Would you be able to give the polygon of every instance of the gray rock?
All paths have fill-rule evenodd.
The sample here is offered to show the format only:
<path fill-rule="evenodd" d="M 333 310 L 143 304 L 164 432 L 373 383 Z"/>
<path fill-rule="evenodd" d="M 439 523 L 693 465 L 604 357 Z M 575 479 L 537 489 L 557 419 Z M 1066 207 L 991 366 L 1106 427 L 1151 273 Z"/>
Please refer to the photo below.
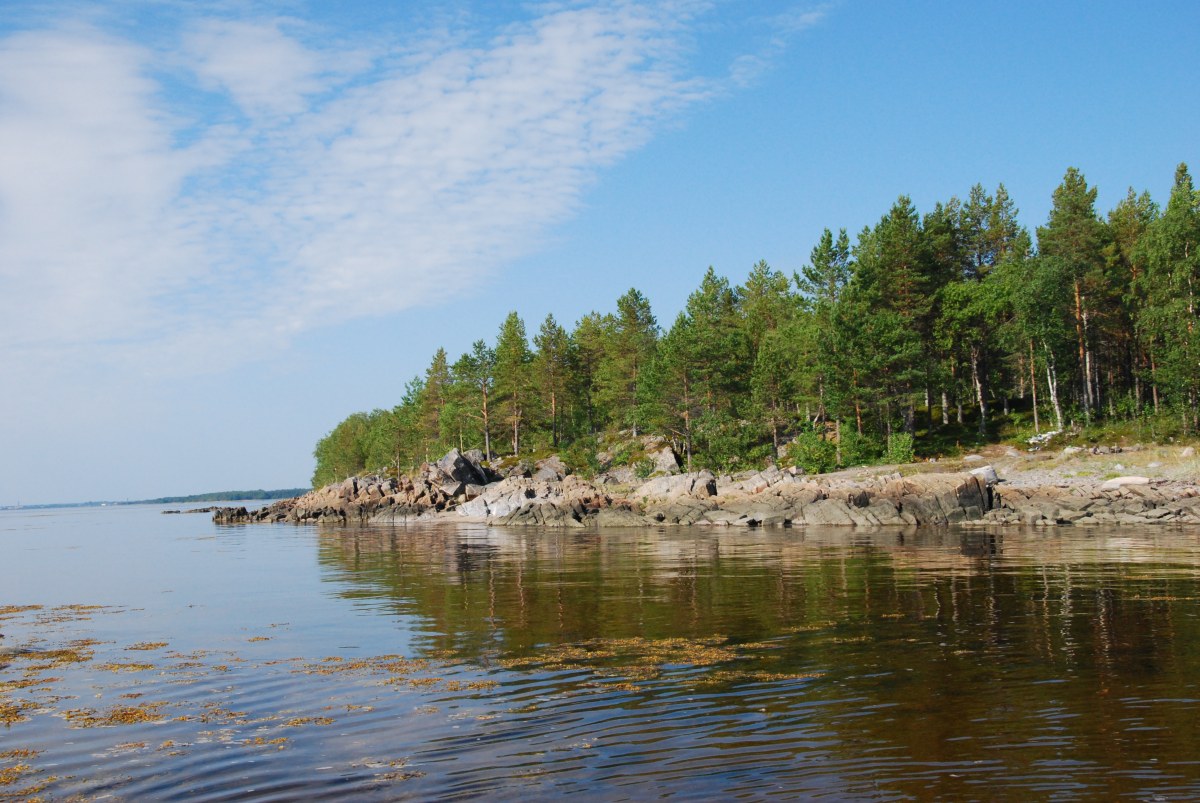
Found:
<path fill-rule="evenodd" d="M 647 458 L 654 463 L 653 473 L 673 475 L 679 473 L 681 464 L 679 457 L 670 446 L 665 446 L 660 451 L 647 453 Z"/>
<path fill-rule="evenodd" d="M 561 480 L 569 474 L 569 469 L 557 454 L 549 457 L 537 462 L 532 477 L 535 481 L 552 482 Z"/>
<path fill-rule="evenodd" d="M 1180 458 L 1191 458 L 1195 456 L 1195 450 L 1193 446 L 1188 446 L 1183 448 L 1180 452 Z"/>
<path fill-rule="evenodd" d="M 986 485 L 994 485 L 1000 481 L 994 468 L 991 464 L 971 470 L 969 473 L 980 478 Z"/>
<path fill-rule="evenodd" d="M 635 499 L 655 500 L 660 499 L 670 499 L 682 496 L 708 497 L 716 494 L 716 480 L 714 475 L 708 470 L 689 474 L 661 477 L 649 480 L 637 488 L 631 495 Z"/>
<path fill-rule="evenodd" d="M 1099 488 L 1104 491 L 1120 489 L 1126 486 L 1147 485 L 1150 483 L 1150 479 L 1143 476 L 1124 476 L 1111 479 L 1103 483 Z"/>
<path fill-rule="evenodd" d="M 597 525 L 602 528 L 613 527 L 644 527 L 649 523 L 646 518 L 625 508 L 605 508 L 598 511 L 596 518 Z"/>
<path fill-rule="evenodd" d="M 806 506 L 803 509 L 804 523 L 811 526 L 853 526 L 855 522 L 851 516 L 848 505 L 843 501 L 835 499 L 823 499 Z"/>
<path fill-rule="evenodd" d="M 469 460 L 455 447 L 436 463 L 437 469 L 447 476 L 460 483 L 487 485 L 487 478 L 479 466 Z"/>

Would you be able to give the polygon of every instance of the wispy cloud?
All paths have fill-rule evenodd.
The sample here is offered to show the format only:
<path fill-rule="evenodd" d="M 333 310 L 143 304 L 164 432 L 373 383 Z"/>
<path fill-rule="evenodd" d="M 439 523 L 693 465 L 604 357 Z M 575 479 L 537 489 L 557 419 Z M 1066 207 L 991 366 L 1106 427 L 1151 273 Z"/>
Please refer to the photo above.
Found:
<path fill-rule="evenodd" d="M 185 360 L 190 363 L 283 345 L 301 331 L 359 316 L 386 314 L 444 299 L 488 278 L 503 263 L 531 249 L 542 231 L 573 213 L 598 171 L 644 143 L 661 123 L 714 89 L 685 71 L 689 5 L 615 3 L 555 7 L 469 47 L 449 38 L 400 49 L 330 49 L 314 46 L 312 32 L 291 18 L 191 20 L 178 34 L 179 47 L 170 53 L 82 25 L 25 31 L 0 40 L 0 174 L 0 271 L 8 313 L 0 318 L 0 351 L 9 359 Z"/>

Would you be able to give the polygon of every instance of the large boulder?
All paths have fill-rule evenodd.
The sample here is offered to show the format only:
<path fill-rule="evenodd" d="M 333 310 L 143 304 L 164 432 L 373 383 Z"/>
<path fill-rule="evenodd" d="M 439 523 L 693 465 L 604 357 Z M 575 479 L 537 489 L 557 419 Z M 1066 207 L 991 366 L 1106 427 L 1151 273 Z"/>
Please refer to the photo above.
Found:
<path fill-rule="evenodd" d="M 661 450 L 648 452 L 646 456 L 653 464 L 653 469 L 651 473 L 673 475 L 679 473 L 681 466 L 679 457 L 671 446 L 664 446 Z"/>
<path fill-rule="evenodd" d="M 489 479 L 486 474 L 478 464 L 470 460 L 455 447 L 436 463 L 436 467 L 440 472 L 458 483 L 467 484 L 486 485 Z"/>
<path fill-rule="evenodd" d="M 716 479 L 712 472 L 705 470 L 688 474 L 654 478 L 644 483 L 632 492 L 631 496 L 636 500 L 650 501 L 688 496 L 707 497 L 716 495 Z"/>
<path fill-rule="evenodd" d="M 550 482 L 562 480 L 570 473 L 569 469 L 557 454 L 536 462 L 532 477 L 535 481 Z"/>

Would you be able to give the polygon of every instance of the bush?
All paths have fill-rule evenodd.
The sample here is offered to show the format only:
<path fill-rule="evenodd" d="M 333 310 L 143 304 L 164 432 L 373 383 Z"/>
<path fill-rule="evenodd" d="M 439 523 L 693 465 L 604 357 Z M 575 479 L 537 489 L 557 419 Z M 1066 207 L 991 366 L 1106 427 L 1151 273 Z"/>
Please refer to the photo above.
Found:
<path fill-rule="evenodd" d="M 883 462 L 897 464 L 913 462 L 914 457 L 913 442 L 913 436 L 909 433 L 900 432 L 889 435 L 887 449 Z"/>
<path fill-rule="evenodd" d="M 804 469 L 806 473 L 823 473 L 834 470 L 836 466 L 836 456 L 837 446 L 831 441 L 821 437 L 818 433 L 810 431 L 800 433 L 790 447 L 789 454 L 795 459 L 796 465 Z"/>
<path fill-rule="evenodd" d="M 585 437 L 577 440 L 559 451 L 560 456 L 566 464 L 575 473 L 588 478 L 596 476 L 603 469 L 596 456 L 599 446 L 595 438 Z"/>
<path fill-rule="evenodd" d="M 844 429 L 841 435 L 840 448 L 842 466 L 869 465 L 877 463 L 883 452 L 882 446 L 877 439 L 859 433 L 854 429 Z"/>
<path fill-rule="evenodd" d="M 655 466 L 654 462 L 647 458 L 637 461 L 634 467 L 635 473 L 638 478 L 645 479 L 649 477 L 654 472 Z"/>

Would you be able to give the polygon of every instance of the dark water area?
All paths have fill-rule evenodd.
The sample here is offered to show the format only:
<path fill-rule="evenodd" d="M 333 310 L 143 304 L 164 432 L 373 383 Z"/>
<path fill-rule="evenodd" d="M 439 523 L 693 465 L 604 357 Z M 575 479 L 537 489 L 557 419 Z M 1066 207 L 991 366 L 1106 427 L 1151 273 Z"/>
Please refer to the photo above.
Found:
<path fill-rule="evenodd" d="M 655 529 L 604 532 L 496 529 L 479 526 L 334 530 L 270 525 L 218 527 L 201 515 L 164 516 L 150 507 L 0 513 L 0 646 L 18 654 L 0 655 L 0 797 L 151 800 L 470 799 L 824 798 L 838 800 L 1200 800 L 1200 531 L 1165 528 L 907 531 Z"/>

